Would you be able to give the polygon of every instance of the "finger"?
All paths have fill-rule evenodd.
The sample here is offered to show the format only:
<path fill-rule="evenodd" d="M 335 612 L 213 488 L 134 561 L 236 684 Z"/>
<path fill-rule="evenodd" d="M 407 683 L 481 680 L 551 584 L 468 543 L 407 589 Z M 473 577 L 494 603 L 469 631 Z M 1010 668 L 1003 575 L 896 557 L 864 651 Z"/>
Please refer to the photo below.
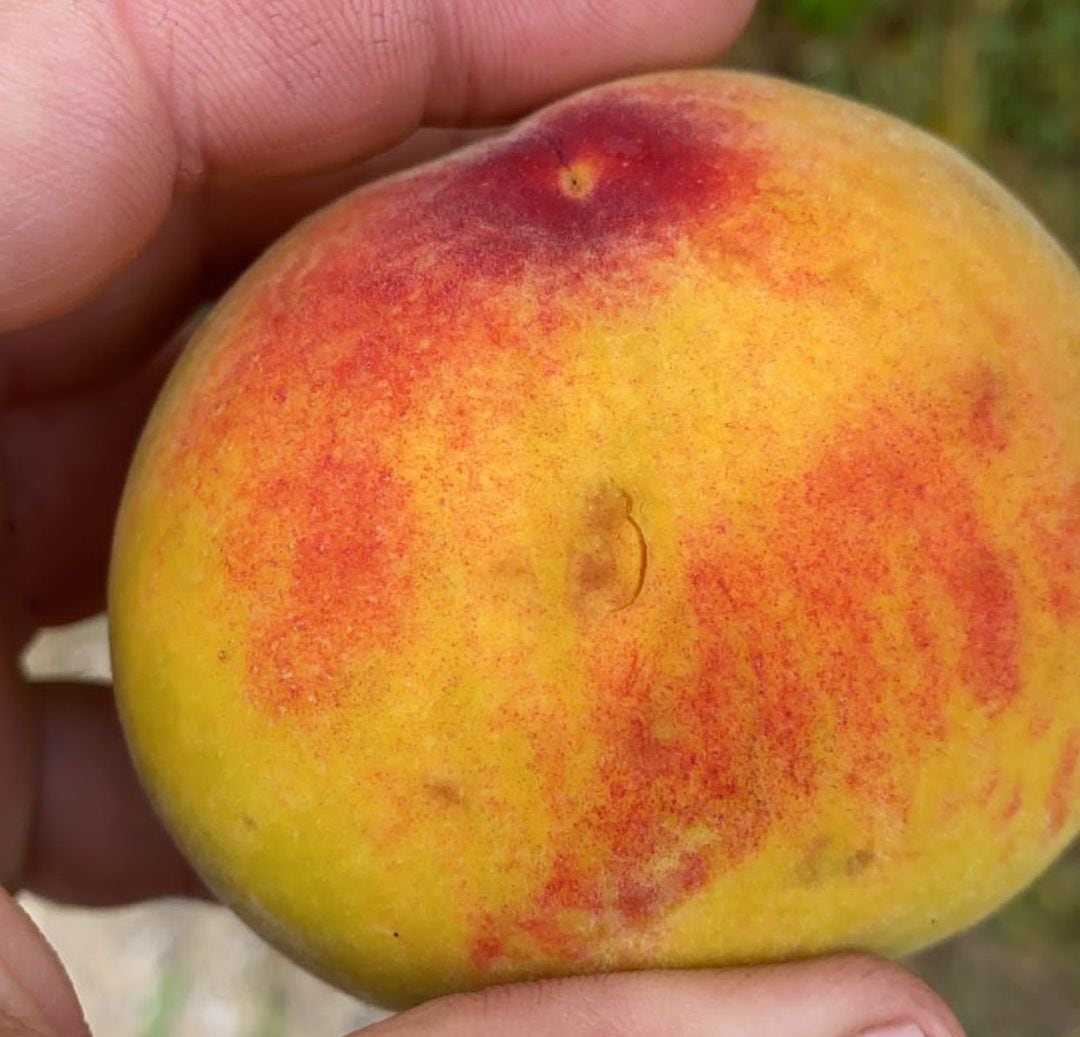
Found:
<path fill-rule="evenodd" d="M 199 302 L 203 263 L 201 207 L 193 196 L 178 199 L 153 238 L 138 258 L 122 270 L 92 301 L 70 313 L 39 325 L 0 335 L 0 368 L 3 372 L 4 406 L 11 407 L 55 399 L 125 377 L 167 338 Z"/>
<path fill-rule="evenodd" d="M 32 810 L 37 782 L 37 744 L 30 734 L 34 729 L 34 710 L 10 657 L 5 652 L 0 671 L 0 885 L 13 884 L 22 876 L 32 820 Z M 8 628 L 0 626 L 0 634 L 8 634 Z"/>
<path fill-rule="evenodd" d="M 15 407 L 0 418 L 0 482 L 7 488 L 6 518 L 11 579 L 25 628 L 71 621 L 101 609 L 114 515 L 130 457 L 148 411 L 174 357 L 196 326 L 187 323 L 162 350 L 160 336 L 190 314 L 200 298 L 189 264 L 175 248 L 192 239 L 175 225 L 183 218 L 179 209 L 163 230 L 165 238 L 120 276 L 123 284 L 83 311 L 24 333 L 22 348 L 39 350 L 25 357 L 23 391 L 48 395 L 86 383 L 90 387 L 70 398 Z M 370 164 L 363 174 L 356 168 L 294 182 L 267 184 L 218 208 L 220 222 L 231 221 L 232 262 L 241 263 L 263 244 L 262 235 L 280 230 L 258 214 L 271 210 L 278 221 L 291 221 L 343 188 L 342 178 L 380 174 L 462 144 L 462 134 L 417 134 L 396 152 Z M 159 296 L 151 290 L 159 282 L 169 287 Z M 67 369 L 54 359 L 63 356 L 72 361 Z M 158 349 L 149 361 L 139 354 Z"/>
<path fill-rule="evenodd" d="M 97 297 L 74 311 L 44 323 L 0 336 L 0 364 L 4 365 L 7 404 L 17 406 L 47 400 L 125 376 L 204 303 L 212 300 L 270 243 L 303 216 L 365 182 L 440 156 L 489 134 L 488 130 L 422 129 L 383 155 L 320 173 L 208 188 L 201 196 L 187 194 L 174 199 L 166 218 L 140 255 L 117 274 Z"/>
<path fill-rule="evenodd" d="M 701 62 L 721 51 L 747 17 L 750 0 L 625 0 L 617 5 L 558 0 L 540 4 L 513 0 L 389 0 L 360 4 L 346 0 L 263 0 L 259 2 L 148 0 L 71 5 L 69 0 L 17 0 L 5 11 L 5 60 L 0 67 L 0 181 L 5 187 L 0 209 L 0 331 L 55 317 L 85 301 L 147 244 L 169 210 L 174 193 L 206 182 L 313 171 L 383 150 L 425 123 L 502 120 L 570 89 L 623 72 Z"/>
<path fill-rule="evenodd" d="M 123 739 L 109 688 L 77 684 L 42 684 L 29 687 L 38 702 L 39 774 L 37 797 L 25 860 L 24 886 L 52 899 L 101 906 L 168 894 L 205 895 L 203 888 L 156 817 L 138 781 Z"/>
<path fill-rule="evenodd" d="M 66 622 L 99 609 L 103 595 L 113 519 L 134 444 L 179 344 L 173 344 L 144 364 L 141 370 L 116 384 L 47 406 L 13 409 L 0 417 L 0 480 L 7 493 L 7 513 L 4 517 L 10 559 L 8 576 L 23 626 L 51 625 Z"/>
<path fill-rule="evenodd" d="M 90 1037 L 72 985 L 55 953 L 34 924 L 12 897 L 0 888 L 0 1032 L 6 1037 Z"/>
<path fill-rule="evenodd" d="M 364 1031 L 366 1037 L 468 1037 L 480 1033 L 496 1033 L 508 1037 L 698 1037 L 711 1033 L 731 1037 L 961 1037 L 962 1030 L 946 1006 L 925 984 L 897 966 L 869 956 L 845 955 L 802 963 L 720 971 L 627 973 L 493 988 L 483 992 L 441 999 Z"/>

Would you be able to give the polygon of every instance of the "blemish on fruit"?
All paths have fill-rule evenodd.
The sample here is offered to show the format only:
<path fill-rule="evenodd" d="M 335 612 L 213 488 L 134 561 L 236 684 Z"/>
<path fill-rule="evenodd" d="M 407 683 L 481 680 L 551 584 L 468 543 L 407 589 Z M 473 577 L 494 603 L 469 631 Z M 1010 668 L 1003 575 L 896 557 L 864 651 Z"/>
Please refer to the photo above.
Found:
<path fill-rule="evenodd" d="M 643 588 L 648 564 L 648 546 L 641 526 L 633 514 L 633 500 L 629 494 L 614 484 L 605 484 L 585 500 L 581 521 L 570 546 L 568 558 L 568 582 L 574 606 L 580 613 L 593 615 L 625 610 L 636 601 Z"/>
<path fill-rule="evenodd" d="M 580 159 L 569 165 L 563 166 L 558 172 L 558 183 L 560 188 L 568 197 L 580 200 L 587 198 L 591 193 L 595 185 L 597 177 L 597 171 L 590 162 Z"/>
<path fill-rule="evenodd" d="M 493 968 L 505 954 L 505 948 L 502 940 L 493 935 L 485 933 L 476 938 L 473 942 L 471 948 L 470 959 L 477 968 L 483 971 Z"/>
<path fill-rule="evenodd" d="M 1075 786 L 1080 760 L 1080 729 L 1072 729 L 1065 740 L 1051 784 L 1047 801 L 1049 834 L 1054 838 L 1062 831 L 1073 807 L 1078 791 Z"/>
<path fill-rule="evenodd" d="M 524 273 L 564 268 L 571 252 L 589 251 L 613 270 L 634 257 L 634 267 L 644 269 L 638 249 L 654 250 L 701 225 L 706 212 L 714 227 L 727 211 L 737 217 L 758 192 L 765 156 L 752 144 L 747 120 L 733 111 L 698 111 L 615 95 L 550 113 L 523 132 L 458 167 L 452 177 L 435 188 L 434 211 L 455 230 L 448 238 L 457 263 L 474 274 L 514 278 Z"/>
<path fill-rule="evenodd" d="M 801 884 L 814 884 L 820 880 L 823 872 L 825 857 L 830 846 L 831 840 L 829 836 L 818 836 L 798 859 L 793 869 L 793 874 L 797 882 Z"/>
<path fill-rule="evenodd" d="M 1018 814 L 1023 803 L 1023 793 L 1021 784 L 1018 782 L 1014 782 L 1011 792 L 1001 811 L 1001 819 L 1004 821 L 1010 821 Z"/>
<path fill-rule="evenodd" d="M 464 801 L 464 797 L 460 788 L 451 782 L 442 780 L 431 780 L 424 783 L 425 790 L 437 801 L 448 806 L 460 806 Z"/>
<path fill-rule="evenodd" d="M 1056 619 L 1061 625 L 1080 624 L 1080 482 L 1073 482 L 1060 499 L 1043 502 L 1031 517 L 1044 561 L 1044 569 L 1049 588 L 1050 604 Z"/>
<path fill-rule="evenodd" d="M 970 402 L 971 427 L 973 438 L 985 450 L 992 453 L 1001 453 L 1008 445 L 1008 415 L 1006 411 L 1005 384 L 1001 376 L 988 364 L 978 366 L 963 387 Z"/>

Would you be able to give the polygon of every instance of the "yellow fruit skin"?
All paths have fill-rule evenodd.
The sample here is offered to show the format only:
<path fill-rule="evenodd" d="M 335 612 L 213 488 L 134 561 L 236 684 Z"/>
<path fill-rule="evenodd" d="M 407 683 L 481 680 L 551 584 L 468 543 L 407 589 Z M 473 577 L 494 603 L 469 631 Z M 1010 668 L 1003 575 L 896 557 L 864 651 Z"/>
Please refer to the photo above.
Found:
<path fill-rule="evenodd" d="M 155 804 L 209 885 L 259 931 L 326 977 L 392 1007 L 508 979 L 597 970 L 755 962 L 852 947 L 901 954 L 976 921 L 1040 872 L 1080 827 L 1080 277 L 1059 248 L 1011 197 L 943 144 L 882 114 L 800 87 L 748 74 L 702 71 L 634 79 L 587 92 L 544 111 L 502 139 L 362 190 L 307 221 L 261 259 L 210 317 L 167 385 L 137 454 L 119 519 L 109 594 L 117 691 L 130 746 Z"/>

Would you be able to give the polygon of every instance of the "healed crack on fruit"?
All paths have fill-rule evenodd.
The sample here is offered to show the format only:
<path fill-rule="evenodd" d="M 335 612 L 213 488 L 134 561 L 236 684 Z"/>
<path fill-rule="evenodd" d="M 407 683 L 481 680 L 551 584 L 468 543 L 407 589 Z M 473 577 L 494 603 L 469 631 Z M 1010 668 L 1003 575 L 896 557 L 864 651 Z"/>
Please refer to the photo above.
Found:
<path fill-rule="evenodd" d="M 638 577 L 631 598 L 615 611 L 621 611 L 632 605 L 639 597 L 644 584 L 648 563 L 648 546 L 642 528 L 633 515 L 633 501 L 629 494 L 626 494 L 626 521 L 632 528 L 636 536 L 639 554 Z"/>
<path fill-rule="evenodd" d="M 648 562 L 648 546 L 642 527 L 633 515 L 634 502 L 630 494 L 613 483 L 607 483 L 590 495 L 586 501 L 580 526 L 573 540 L 569 557 L 569 583 L 577 610 L 590 615 L 602 615 L 627 609 L 638 599 L 644 584 Z"/>

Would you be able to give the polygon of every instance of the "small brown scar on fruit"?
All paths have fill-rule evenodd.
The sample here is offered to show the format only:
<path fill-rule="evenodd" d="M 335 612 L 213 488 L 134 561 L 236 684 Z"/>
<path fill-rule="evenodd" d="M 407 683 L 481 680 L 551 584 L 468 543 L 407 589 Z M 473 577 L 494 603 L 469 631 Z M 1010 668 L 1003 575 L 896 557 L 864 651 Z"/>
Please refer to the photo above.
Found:
<path fill-rule="evenodd" d="M 579 606 L 594 615 L 620 612 L 631 607 L 641 594 L 648 566 L 648 546 L 642 527 L 633 514 L 634 502 L 630 494 L 612 482 L 597 490 L 586 502 L 583 518 L 570 558 L 569 576 Z"/>
<path fill-rule="evenodd" d="M 812 884 L 820 880 L 823 871 L 825 856 L 832 840 L 827 836 L 819 836 L 809 845 L 804 853 L 796 863 L 793 870 L 796 880 L 801 883 Z"/>
<path fill-rule="evenodd" d="M 453 806 L 463 804 L 464 798 L 460 789 L 452 783 L 445 781 L 434 780 L 425 782 L 424 787 L 432 796 L 443 804 Z"/>
<path fill-rule="evenodd" d="M 843 875 L 851 879 L 862 874 L 874 863 L 876 856 L 872 849 L 864 848 L 844 856 L 838 853 L 839 849 L 828 836 L 820 836 L 809 845 L 806 851 L 795 865 L 794 874 L 797 881 L 810 885 Z"/>

